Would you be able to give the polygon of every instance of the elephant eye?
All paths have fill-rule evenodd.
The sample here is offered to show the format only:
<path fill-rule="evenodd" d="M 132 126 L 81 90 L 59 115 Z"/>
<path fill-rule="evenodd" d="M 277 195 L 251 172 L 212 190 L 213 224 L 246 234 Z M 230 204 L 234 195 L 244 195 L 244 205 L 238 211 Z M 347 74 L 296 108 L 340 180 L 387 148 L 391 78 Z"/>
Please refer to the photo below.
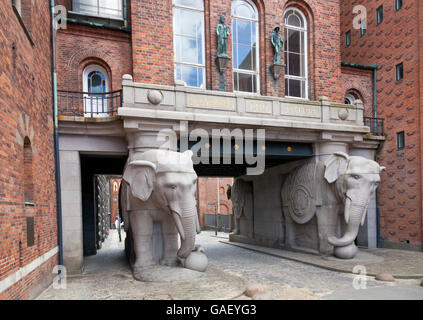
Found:
<path fill-rule="evenodd" d="M 360 179 L 360 175 L 351 175 L 353 178 L 357 180 Z"/>
<path fill-rule="evenodd" d="M 173 190 L 174 190 L 178 187 L 176 185 L 172 185 L 169 187 Z"/>

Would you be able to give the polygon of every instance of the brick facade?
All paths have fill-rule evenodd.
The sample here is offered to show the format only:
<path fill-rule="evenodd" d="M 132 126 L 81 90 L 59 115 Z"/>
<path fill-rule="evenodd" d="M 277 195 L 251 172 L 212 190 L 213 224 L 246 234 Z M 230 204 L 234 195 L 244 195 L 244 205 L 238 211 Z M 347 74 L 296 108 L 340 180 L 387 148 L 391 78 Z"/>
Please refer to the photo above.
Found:
<path fill-rule="evenodd" d="M 56 193 L 54 148 L 51 65 L 50 12 L 48 1 L 22 1 L 22 19 L 9 1 L 5 1 L 0 8 L 0 137 L 0 211 L 0 289 L 0 299 L 28 299 L 34 297 L 51 283 L 53 267 L 58 264 L 57 253 L 19 281 L 6 286 L 7 278 L 57 247 Z M 32 218 L 34 222 L 33 233 L 27 224 L 31 224 Z"/>
<path fill-rule="evenodd" d="M 378 155 L 377 161 L 388 169 L 382 175 L 382 180 L 379 190 L 379 197 L 381 242 L 382 246 L 416 249 L 421 249 L 423 241 L 422 214 L 422 170 L 421 165 L 422 135 L 420 106 L 421 102 L 420 85 L 422 78 L 422 65 L 419 61 L 422 53 L 422 26 L 418 23 L 422 8 L 420 1 L 405 1 L 401 10 L 395 11 L 395 1 L 382 1 L 364 0 L 360 4 L 366 6 L 368 19 L 367 32 L 361 38 L 359 30 L 354 29 L 352 24 L 354 16 L 352 11 L 357 2 L 342 1 L 341 14 L 343 20 L 341 25 L 342 33 L 341 41 L 342 47 L 342 60 L 352 63 L 367 65 L 378 63 L 377 91 L 378 117 L 385 118 L 385 132 L 388 137 Z M 405 130 L 405 148 L 398 151 L 396 133 Z M 399 62 L 404 64 L 404 79 L 396 82 L 396 66 Z M 384 19 L 378 26 L 376 23 L 376 9 L 382 4 Z M 345 47 L 345 33 L 351 29 L 351 46 Z"/>
<path fill-rule="evenodd" d="M 201 227 L 204 228 L 205 224 L 205 214 L 215 214 L 215 207 L 219 202 L 219 207 L 217 212 L 221 214 L 232 214 L 232 203 L 227 196 L 228 184 L 232 186 L 233 182 L 233 178 L 206 178 L 200 177 L 198 180 L 198 194 L 199 210 L 199 219 Z"/>

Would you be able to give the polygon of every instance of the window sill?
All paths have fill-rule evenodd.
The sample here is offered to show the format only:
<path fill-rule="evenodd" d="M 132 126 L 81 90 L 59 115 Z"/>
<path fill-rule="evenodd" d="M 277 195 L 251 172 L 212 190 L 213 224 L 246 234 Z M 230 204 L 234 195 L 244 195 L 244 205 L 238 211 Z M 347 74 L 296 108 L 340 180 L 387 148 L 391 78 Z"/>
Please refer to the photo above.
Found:
<path fill-rule="evenodd" d="M 18 19 L 18 20 L 24 31 L 24 32 L 26 35 L 32 46 L 34 46 L 35 45 L 31 35 L 25 25 L 19 12 L 13 4 L 12 6 L 13 10 Z"/>
<path fill-rule="evenodd" d="M 68 14 L 67 21 L 80 24 L 93 26 L 102 27 L 110 29 L 114 29 L 122 31 L 129 31 L 129 28 L 127 26 L 128 22 L 122 18 L 116 18 L 97 16 L 87 14 L 83 14 L 78 12 L 69 11 Z"/>

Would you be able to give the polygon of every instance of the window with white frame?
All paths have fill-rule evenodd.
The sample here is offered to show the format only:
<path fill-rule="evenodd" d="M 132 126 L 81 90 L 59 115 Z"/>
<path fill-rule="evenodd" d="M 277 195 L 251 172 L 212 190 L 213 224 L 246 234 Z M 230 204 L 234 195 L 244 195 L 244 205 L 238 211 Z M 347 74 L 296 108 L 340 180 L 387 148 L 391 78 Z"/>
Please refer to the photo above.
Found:
<path fill-rule="evenodd" d="M 259 52 L 258 43 L 258 10 L 252 2 L 243 0 L 232 1 L 232 27 L 233 83 L 234 91 L 257 93 L 259 92 L 259 61 L 258 56 Z"/>
<path fill-rule="evenodd" d="M 103 17 L 118 19 L 123 19 L 123 8 L 122 10 L 124 0 L 73 0 L 73 4 L 72 11 L 88 15 Z"/>
<path fill-rule="evenodd" d="M 98 65 L 90 65 L 84 69 L 83 73 L 84 109 L 84 115 L 87 117 L 103 117 L 108 116 L 108 84 L 107 71 L 102 67 Z"/>
<path fill-rule="evenodd" d="M 187 86 L 205 88 L 205 70 L 204 41 L 204 6 L 202 0 L 174 0 L 173 5 L 174 44 L 175 80 L 183 80 Z"/>
<path fill-rule="evenodd" d="M 285 85 L 285 92 L 286 96 L 299 98 L 308 99 L 308 82 L 307 59 L 307 24 L 304 14 L 297 9 L 291 8 L 286 11 L 284 18 L 286 46 L 285 57 L 286 64 Z"/>

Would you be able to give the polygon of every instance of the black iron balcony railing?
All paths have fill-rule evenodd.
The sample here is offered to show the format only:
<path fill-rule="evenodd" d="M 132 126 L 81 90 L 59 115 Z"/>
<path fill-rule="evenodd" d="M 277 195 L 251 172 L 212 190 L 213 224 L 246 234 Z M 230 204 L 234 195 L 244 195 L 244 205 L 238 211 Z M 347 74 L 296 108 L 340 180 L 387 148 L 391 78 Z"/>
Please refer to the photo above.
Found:
<path fill-rule="evenodd" d="M 370 133 L 377 136 L 383 136 L 385 135 L 384 130 L 384 119 L 382 118 L 378 118 L 364 117 L 364 125 L 369 127 L 370 129 Z"/>
<path fill-rule="evenodd" d="M 96 118 L 117 116 L 117 110 L 122 104 L 122 90 L 115 91 L 101 94 L 91 94 L 87 92 L 83 92 L 62 90 L 58 90 L 58 114 L 64 116 L 75 116 L 89 118 Z"/>

